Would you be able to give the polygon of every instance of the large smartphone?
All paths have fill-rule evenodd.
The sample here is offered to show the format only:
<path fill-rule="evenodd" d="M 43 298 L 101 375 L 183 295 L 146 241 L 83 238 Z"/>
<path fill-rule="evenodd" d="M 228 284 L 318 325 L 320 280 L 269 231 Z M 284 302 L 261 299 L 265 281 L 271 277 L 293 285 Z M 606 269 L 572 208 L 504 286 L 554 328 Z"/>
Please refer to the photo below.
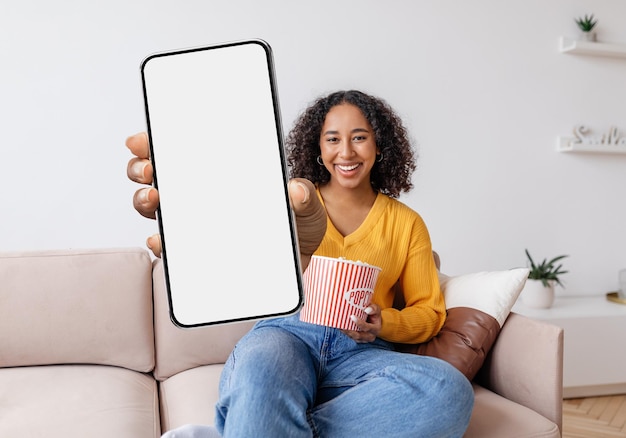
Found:
<path fill-rule="evenodd" d="M 288 315 L 296 312 L 302 305 L 303 297 L 298 245 L 294 219 L 287 192 L 288 173 L 283 146 L 283 137 L 271 47 L 265 41 L 254 39 L 152 54 L 140 63 L 152 163 L 154 167 L 154 186 L 159 190 L 160 202 L 157 217 L 163 248 L 162 257 L 172 322 L 184 328 Z"/>

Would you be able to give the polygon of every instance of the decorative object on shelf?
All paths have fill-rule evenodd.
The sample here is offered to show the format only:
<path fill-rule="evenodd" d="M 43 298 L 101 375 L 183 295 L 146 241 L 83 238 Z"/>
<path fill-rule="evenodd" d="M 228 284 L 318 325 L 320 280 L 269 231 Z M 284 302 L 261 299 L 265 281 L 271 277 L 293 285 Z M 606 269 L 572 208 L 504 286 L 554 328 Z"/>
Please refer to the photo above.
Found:
<path fill-rule="evenodd" d="M 581 37 L 583 40 L 595 42 L 596 40 L 596 34 L 593 30 L 597 23 L 597 19 L 594 19 L 593 13 L 589 16 L 585 15 L 586 16 L 575 19 L 575 21 L 581 31 Z"/>
<path fill-rule="evenodd" d="M 525 306 L 535 308 L 548 308 L 552 306 L 554 302 L 555 290 L 555 285 L 563 286 L 559 277 L 569 271 L 562 270 L 562 264 L 557 264 L 557 262 L 568 256 L 566 255 L 557 256 L 550 260 L 545 259 L 539 264 L 535 263 L 527 249 L 525 251 L 530 267 L 528 278 L 520 296 L 522 302 Z"/>
<path fill-rule="evenodd" d="M 622 136 L 616 127 L 611 127 L 606 133 L 598 135 L 590 135 L 591 130 L 587 127 L 583 125 L 579 125 L 574 128 L 574 137 L 571 138 L 559 137 L 559 142 L 556 150 L 563 151 L 607 152 L 610 153 L 626 153 L 626 136 Z"/>
<path fill-rule="evenodd" d="M 591 131 L 585 126 L 579 125 L 574 128 L 574 133 L 576 137 L 575 143 L 579 143 L 589 145 L 626 145 L 626 137 L 620 136 L 617 127 L 611 127 L 607 133 L 596 136 L 588 136 L 585 134 Z"/>
<path fill-rule="evenodd" d="M 610 301 L 620 304 L 626 304 L 626 298 L 621 298 L 619 294 L 619 292 L 610 292 L 606 294 L 607 299 Z"/>

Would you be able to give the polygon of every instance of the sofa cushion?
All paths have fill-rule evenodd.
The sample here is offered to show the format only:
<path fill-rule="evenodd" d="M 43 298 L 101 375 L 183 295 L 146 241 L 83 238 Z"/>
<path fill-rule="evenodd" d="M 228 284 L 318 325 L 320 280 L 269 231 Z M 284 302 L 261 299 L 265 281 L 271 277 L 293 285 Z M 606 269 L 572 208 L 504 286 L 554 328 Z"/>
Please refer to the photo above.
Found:
<path fill-rule="evenodd" d="M 48 366 L 22 367 L 0 369 L 0 437 L 86 438 L 154 438 L 160 436 L 157 384 L 149 375 L 119 367 L 96 365 L 50 365 Z"/>
<path fill-rule="evenodd" d="M 215 406 L 218 400 L 218 384 L 224 364 L 216 364 L 193 368 L 175 375 L 160 383 L 161 419 L 161 425 L 163 432 L 188 424 L 198 424 L 213 425 L 215 416 Z"/>
<path fill-rule="evenodd" d="M 144 249 L 98 249 L 94 250 L 74 250 L 0 253 L 0 367 L 74 363 L 116 365 L 144 372 L 152 371 L 154 364 L 154 342 L 152 316 L 151 259 Z"/>
<path fill-rule="evenodd" d="M 474 407 L 468 428 L 463 438 L 499 438 L 503 437 L 528 438 L 560 438 L 561 434 L 557 425 L 533 410 L 504 398 L 474 383 L 475 400 Z"/>
<path fill-rule="evenodd" d="M 486 358 L 523 287 L 528 276 L 528 268 L 519 268 L 505 271 L 481 272 L 461 275 L 452 277 L 440 274 L 440 283 L 445 299 L 447 311 L 447 318 L 440 332 L 428 342 L 416 345 L 398 345 L 399 350 L 411 353 L 433 356 L 446 360 L 462 372 L 471 381 L 480 369 Z"/>
<path fill-rule="evenodd" d="M 525 268 L 517 268 L 503 271 L 479 272 L 453 276 L 440 275 L 440 284 L 445 297 L 446 308 L 466 307 L 480 310 L 496 319 L 500 327 L 504 324 L 528 277 L 529 269 Z"/>
<path fill-rule="evenodd" d="M 409 351 L 418 354 L 441 358 L 449 362 L 462 372 L 469 380 L 473 379 L 483 364 L 500 331 L 500 327 L 497 321 L 488 314 L 472 308 L 460 307 L 448 309 L 446 321 L 440 332 L 428 342 L 413 346 Z"/>
<path fill-rule="evenodd" d="M 153 375 L 159 380 L 163 380 L 180 372 L 203 365 L 224 363 L 237 342 L 254 325 L 252 321 L 182 329 L 174 325 L 171 319 L 162 261 L 159 259 L 154 261 L 154 323 L 156 350 L 156 366 Z M 232 291 L 221 291 L 218 293 L 232 293 Z"/>

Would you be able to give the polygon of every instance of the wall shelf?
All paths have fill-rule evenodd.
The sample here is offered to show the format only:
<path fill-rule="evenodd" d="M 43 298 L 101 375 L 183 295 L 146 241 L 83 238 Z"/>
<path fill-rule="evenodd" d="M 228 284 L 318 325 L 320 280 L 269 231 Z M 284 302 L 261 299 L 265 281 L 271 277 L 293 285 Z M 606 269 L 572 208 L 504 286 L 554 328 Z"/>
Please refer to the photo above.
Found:
<path fill-rule="evenodd" d="M 561 36 L 560 39 L 560 53 L 605 57 L 622 58 L 626 59 L 626 44 L 608 43 L 587 41 Z M 619 144 L 610 144 L 613 133 L 613 127 L 606 145 L 602 140 L 604 137 L 598 143 L 588 141 L 584 143 L 574 137 L 558 137 L 556 150 L 562 152 L 614 154 L 626 154 L 626 144 L 622 143 L 623 137 Z"/>
<path fill-rule="evenodd" d="M 578 40 L 562 36 L 560 39 L 560 51 L 563 53 L 584 55 L 626 58 L 626 44 L 607 43 L 599 42 L 593 42 Z"/>
<path fill-rule="evenodd" d="M 592 153 L 615 154 L 626 154 L 626 144 L 621 144 L 612 145 L 610 144 L 591 144 L 573 143 L 577 139 L 573 137 L 558 137 L 557 146 L 557 152 L 570 152 Z"/>

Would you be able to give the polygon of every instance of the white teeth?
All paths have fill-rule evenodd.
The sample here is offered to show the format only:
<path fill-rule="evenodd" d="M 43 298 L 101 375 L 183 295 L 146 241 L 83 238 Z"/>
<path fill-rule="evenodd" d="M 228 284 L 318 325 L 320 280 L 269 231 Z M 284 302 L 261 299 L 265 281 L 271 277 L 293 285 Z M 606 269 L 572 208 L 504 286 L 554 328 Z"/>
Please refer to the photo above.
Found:
<path fill-rule="evenodd" d="M 353 164 L 355 165 L 347 166 L 338 165 L 339 168 L 344 171 L 348 171 L 353 170 L 359 166 L 358 164 Z"/>

